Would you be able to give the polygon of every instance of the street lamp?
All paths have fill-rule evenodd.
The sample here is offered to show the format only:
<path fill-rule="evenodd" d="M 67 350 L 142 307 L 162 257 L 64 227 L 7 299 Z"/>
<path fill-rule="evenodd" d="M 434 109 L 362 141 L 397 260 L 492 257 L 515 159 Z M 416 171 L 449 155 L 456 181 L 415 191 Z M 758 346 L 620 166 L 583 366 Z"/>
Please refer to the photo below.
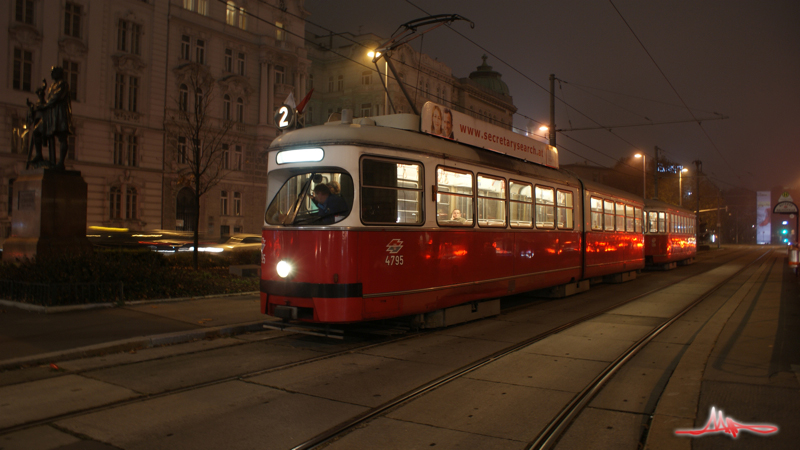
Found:
<path fill-rule="evenodd" d="M 682 206 L 682 173 L 688 172 L 688 168 L 682 168 L 679 172 L 679 206 Z"/>
<path fill-rule="evenodd" d="M 637 158 L 642 158 L 643 164 L 643 198 L 647 199 L 646 198 L 646 158 L 644 154 L 642 153 L 636 153 L 634 156 Z"/>
<path fill-rule="evenodd" d="M 384 90 L 385 94 L 384 103 L 384 115 L 389 115 L 388 98 L 388 79 L 389 81 L 388 72 L 388 61 L 385 60 L 385 77 Z M 382 56 L 380 52 L 372 51 L 368 51 L 368 57 L 373 58 L 374 63 L 378 57 Z M 380 79 L 380 73 L 378 70 L 379 77 Z"/>

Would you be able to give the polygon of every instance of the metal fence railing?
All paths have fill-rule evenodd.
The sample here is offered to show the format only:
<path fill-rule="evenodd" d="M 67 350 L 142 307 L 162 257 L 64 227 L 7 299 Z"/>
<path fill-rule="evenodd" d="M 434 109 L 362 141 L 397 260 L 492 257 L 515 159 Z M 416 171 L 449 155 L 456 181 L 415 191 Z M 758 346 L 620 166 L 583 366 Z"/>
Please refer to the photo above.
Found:
<path fill-rule="evenodd" d="M 16 301 L 44 306 L 55 306 L 112 302 L 124 302 L 123 282 L 64 283 L 41 283 L 6 280 L 0 280 L 0 299 Z"/>

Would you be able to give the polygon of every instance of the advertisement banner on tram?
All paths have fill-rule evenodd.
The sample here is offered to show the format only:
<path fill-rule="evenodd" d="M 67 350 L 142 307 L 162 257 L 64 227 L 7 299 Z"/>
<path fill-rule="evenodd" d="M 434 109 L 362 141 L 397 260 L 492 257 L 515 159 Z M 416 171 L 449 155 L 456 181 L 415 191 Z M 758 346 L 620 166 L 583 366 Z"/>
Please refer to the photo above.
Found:
<path fill-rule="evenodd" d="M 530 162 L 554 168 L 559 168 L 557 148 L 547 144 L 516 133 L 512 131 L 468 115 L 450 109 L 444 106 L 428 101 L 423 107 L 421 114 L 421 131 L 428 134 L 444 137 L 456 141 L 518 158 Z"/>

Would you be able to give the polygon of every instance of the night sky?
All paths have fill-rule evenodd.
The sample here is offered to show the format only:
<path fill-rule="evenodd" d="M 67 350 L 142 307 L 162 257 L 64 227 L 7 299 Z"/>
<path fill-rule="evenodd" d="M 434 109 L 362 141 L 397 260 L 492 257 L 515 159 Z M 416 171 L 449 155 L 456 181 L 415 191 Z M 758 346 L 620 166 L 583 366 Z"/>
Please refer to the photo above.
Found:
<path fill-rule="evenodd" d="M 704 171 L 721 188 L 743 187 L 752 190 L 768 190 L 776 186 L 800 188 L 800 9 L 798 0 L 590 0 L 492 0 L 306 0 L 308 32 L 328 34 L 314 23 L 337 32 L 368 33 L 389 37 L 400 24 L 431 14 L 459 14 L 475 22 L 474 30 L 465 22 L 456 22 L 451 26 L 474 43 L 443 26 L 425 35 L 421 51 L 449 65 L 456 77 L 467 77 L 481 62 L 481 55 L 489 53 L 488 64 L 503 75 L 518 110 L 514 126 L 525 129 L 530 119 L 547 124 L 549 118 L 549 74 L 563 80 L 556 94 L 573 108 L 559 101 L 556 108 L 557 129 L 603 126 L 621 126 L 612 130 L 576 131 L 558 133 L 561 164 L 590 162 L 611 168 L 620 158 L 642 151 L 652 158 L 655 145 L 663 149 L 665 158 L 693 169 L 692 161 L 702 159 Z M 729 119 L 638 127 L 620 127 L 628 125 L 714 118 L 718 112 Z M 419 38 L 411 46 L 420 51 Z"/>

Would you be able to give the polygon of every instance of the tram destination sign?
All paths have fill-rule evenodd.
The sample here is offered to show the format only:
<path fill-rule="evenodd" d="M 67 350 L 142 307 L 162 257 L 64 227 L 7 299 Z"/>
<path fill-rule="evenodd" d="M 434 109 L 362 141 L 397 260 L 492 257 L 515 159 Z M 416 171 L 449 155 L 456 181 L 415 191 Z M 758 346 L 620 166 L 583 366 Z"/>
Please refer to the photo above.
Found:
<path fill-rule="evenodd" d="M 495 152 L 504 154 L 530 162 L 554 168 L 559 168 L 557 149 L 545 143 L 473 117 L 450 109 L 444 106 L 428 101 L 423 107 L 421 114 L 421 132 L 442 137 Z"/>

